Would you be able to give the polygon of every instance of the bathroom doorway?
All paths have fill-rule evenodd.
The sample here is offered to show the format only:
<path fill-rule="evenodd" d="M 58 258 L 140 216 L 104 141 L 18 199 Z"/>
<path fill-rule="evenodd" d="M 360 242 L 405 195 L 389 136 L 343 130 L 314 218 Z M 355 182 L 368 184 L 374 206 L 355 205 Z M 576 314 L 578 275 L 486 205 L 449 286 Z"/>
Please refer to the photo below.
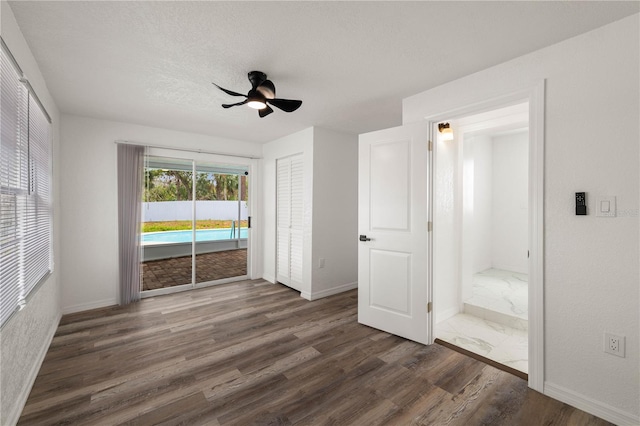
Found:
<path fill-rule="evenodd" d="M 529 260 L 529 199 L 529 103 L 525 102 L 485 112 L 447 120 L 452 133 L 446 139 L 441 132 L 435 143 L 433 220 L 434 224 L 433 247 L 434 334 L 436 339 L 498 364 L 520 376 L 528 374 Z"/>

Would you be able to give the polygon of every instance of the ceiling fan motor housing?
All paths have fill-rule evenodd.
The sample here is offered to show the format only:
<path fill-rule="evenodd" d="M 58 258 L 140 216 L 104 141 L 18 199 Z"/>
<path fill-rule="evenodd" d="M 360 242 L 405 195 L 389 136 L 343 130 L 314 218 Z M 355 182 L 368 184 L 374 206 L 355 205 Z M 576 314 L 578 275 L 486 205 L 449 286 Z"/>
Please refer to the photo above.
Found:
<path fill-rule="evenodd" d="M 248 78 L 251 83 L 253 88 L 255 89 L 256 88 L 267 79 L 267 78 L 266 74 L 260 71 L 252 71 L 248 73 Z"/>

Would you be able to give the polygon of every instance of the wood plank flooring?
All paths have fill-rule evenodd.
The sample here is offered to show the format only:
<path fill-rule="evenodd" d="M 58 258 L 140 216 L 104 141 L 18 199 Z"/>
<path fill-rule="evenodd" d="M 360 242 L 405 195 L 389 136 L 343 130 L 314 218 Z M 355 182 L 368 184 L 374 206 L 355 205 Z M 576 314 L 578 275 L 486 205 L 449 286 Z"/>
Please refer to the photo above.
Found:
<path fill-rule="evenodd" d="M 84 312 L 63 317 L 18 424 L 23 425 L 120 425 L 487 425 L 607 425 L 604 421 L 530 390 L 524 380 L 439 345 L 425 346 L 358 324 L 356 290 L 308 303 L 290 288 L 254 280 L 146 299 L 132 305 Z"/>

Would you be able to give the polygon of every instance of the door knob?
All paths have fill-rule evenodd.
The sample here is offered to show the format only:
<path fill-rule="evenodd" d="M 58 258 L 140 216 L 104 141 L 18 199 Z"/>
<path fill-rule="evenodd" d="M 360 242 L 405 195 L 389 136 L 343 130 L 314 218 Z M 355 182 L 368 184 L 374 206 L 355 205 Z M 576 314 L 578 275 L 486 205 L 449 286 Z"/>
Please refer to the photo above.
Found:
<path fill-rule="evenodd" d="M 359 241 L 367 242 L 365 241 L 371 241 L 371 238 L 369 238 L 365 235 L 360 235 L 359 237 Z"/>

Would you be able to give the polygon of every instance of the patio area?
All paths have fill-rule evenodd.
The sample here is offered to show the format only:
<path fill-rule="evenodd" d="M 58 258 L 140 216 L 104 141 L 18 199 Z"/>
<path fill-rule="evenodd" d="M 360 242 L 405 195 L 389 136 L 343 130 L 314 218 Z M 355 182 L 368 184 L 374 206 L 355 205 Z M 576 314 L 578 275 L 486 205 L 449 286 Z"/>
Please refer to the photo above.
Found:
<path fill-rule="evenodd" d="M 247 275 L 247 249 L 237 249 L 196 255 L 196 283 L 200 283 L 238 276 Z M 141 262 L 143 291 L 183 285 L 191 283 L 192 261 L 191 256 Z"/>

